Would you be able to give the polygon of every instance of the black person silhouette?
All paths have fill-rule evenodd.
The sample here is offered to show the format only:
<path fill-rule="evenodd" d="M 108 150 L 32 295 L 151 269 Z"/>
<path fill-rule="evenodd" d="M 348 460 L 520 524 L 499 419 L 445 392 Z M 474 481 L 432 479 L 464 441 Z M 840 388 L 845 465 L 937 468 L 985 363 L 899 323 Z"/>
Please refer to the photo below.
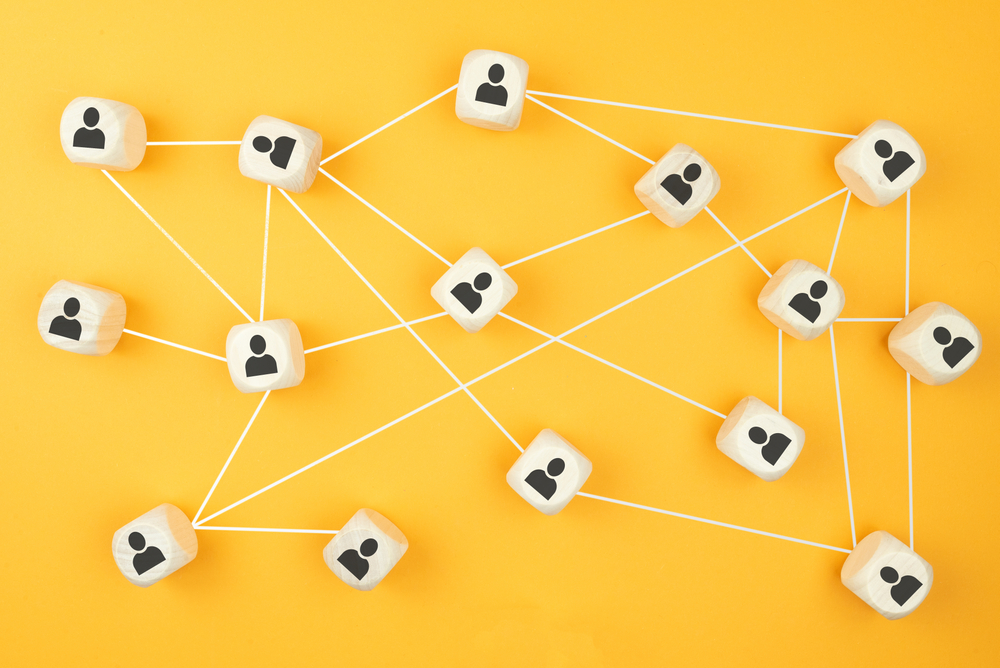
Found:
<path fill-rule="evenodd" d="M 488 288 L 492 283 L 492 276 L 486 272 L 482 272 L 475 277 L 472 286 L 467 282 L 460 283 L 451 290 L 451 294 L 471 313 L 475 313 L 482 304 L 482 297 L 480 293 Z"/>
<path fill-rule="evenodd" d="M 894 568 L 886 566 L 880 570 L 880 576 L 886 583 L 891 584 L 899 582 L 892 587 L 890 591 L 891 596 L 898 605 L 903 606 L 922 585 L 923 583 L 913 576 L 907 575 L 900 580 L 898 573 Z"/>
<path fill-rule="evenodd" d="M 89 107 L 84 111 L 83 120 L 86 127 L 80 128 L 75 132 L 73 142 L 74 147 L 101 149 L 105 149 L 105 136 L 103 132 L 95 127 L 100 119 L 100 113 L 95 107 Z"/>
<path fill-rule="evenodd" d="M 158 565 L 166 560 L 161 550 L 154 546 L 146 547 L 146 541 L 143 535 L 138 532 L 132 532 L 128 538 L 128 543 L 138 554 L 134 555 L 132 562 L 137 575 L 141 575 Z"/>
<path fill-rule="evenodd" d="M 682 205 L 686 204 L 693 192 L 692 187 L 688 184 L 695 181 L 700 177 L 702 170 L 701 166 L 695 163 L 691 163 L 683 169 L 683 177 L 679 174 L 672 174 L 667 177 L 661 182 L 661 186 L 670 194 Z"/>
<path fill-rule="evenodd" d="M 942 352 L 943 358 L 950 368 L 953 368 L 974 349 L 974 345 L 967 339 L 963 337 L 958 337 L 953 340 L 950 331 L 944 327 L 936 327 L 933 332 L 933 337 L 936 342 L 946 347 Z"/>
<path fill-rule="evenodd" d="M 819 280 L 812 284 L 809 290 L 809 294 L 803 293 L 796 294 L 789 303 L 790 307 L 804 317 L 811 323 L 815 323 L 821 312 L 821 307 L 817 300 L 826 295 L 828 288 L 826 282 Z"/>
<path fill-rule="evenodd" d="M 266 342 L 263 336 L 259 335 L 254 335 L 250 341 L 250 348 L 253 353 L 260 357 L 249 357 L 245 364 L 245 370 L 247 378 L 256 376 L 267 375 L 277 373 L 277 365 L 275 360 L 271 355 L 263 354 L 266 348 Z"/>
<path fill-rule="evenodd" d="M 55 317 L 50 325 L 49 333 L 66 338 L 79 341 L 82 333 L 82 327 L 80 322 L 73 319 L 78 313 L 80 309 L 80 302 L 74 297 L 70 297 L 64 302 L 63 309 L 66 317 L 60 316 Z"/>
<path fill-rule="evenodd" d="M 351 549 L 347 550 L 340 555 L 337 560 L 340 563 L 353 575 L 360 581 L 363 579 L 368 572 L 370 567 L 368 561 L 363 557 L 370 557 L 378 550 L 378 543 L 375 539 L 369 538 L 362 542 L 360 549 L 360 556 L 357 550 Z"/>
<path fill-rule="evenodd" d="M 886 160 L 883 164 L 882 169 L 886 177 L 892 182 L 915 163 L 913 159 L 908 153 L 899 150 L 893 157 L 893 150 L 891 144 L 885 140 L 879 140 L 874 144 L 874 149 L 877 155 Z"/>
<path fill-rule="evenodd" d="M 507 106 L 508 96 L 506 88 L 498 83 L 504 78 L 505 72 L 503 66 L 498 63 L 494 63 L 490 68 L 488 72 L 488 76 L 493 85 L 485 82 L 478 87 L 475 99 L 476 101 L 503 107 Z"/>
<path fill-rule="evenodd" d="M 769 441 L 767 432 L 763 429 L 759 427 L 754 427 L 750 429 L 748 434 L 751 441 L 759 445 L 764 445 L 761 449 L 761 454 L 765 461 L 774 466 L 791 442 L 789 438 L 783 434 L 779 433 L 775 433 L 771 435 Z"/>
<path fill-rule="evenodd" d="M 252 144 L 255 150 L 261 153 L 266 153 L 270 152 L 269 158 L 272 164 L 282 169 L 286 169 L 294 147 L 296 143 L 295 139 L 285 136 L 278 137 L 272 144 L 271 140 L 265 136 L 258 136 L 253 139 Z"/>
<path fill-rule="evenodd" d="M 551 499 L 557 489 L 557 483 L 553 478 L 558 476 L 565 470 L 565 462 L 560 458 L 554 458 L 548 464 L 545 471 L 538 469 L 534 470 L 525 478 L 525 482 L 534 489 L 547 500 Z"/>

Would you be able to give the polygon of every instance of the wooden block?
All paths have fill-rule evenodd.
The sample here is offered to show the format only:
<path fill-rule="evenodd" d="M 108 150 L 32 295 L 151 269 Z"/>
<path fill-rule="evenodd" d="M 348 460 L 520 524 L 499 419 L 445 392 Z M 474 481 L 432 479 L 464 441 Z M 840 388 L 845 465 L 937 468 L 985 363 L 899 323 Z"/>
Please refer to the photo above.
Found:
<path fill-rule="evenodd" d="M 842 583 L 875 610 L 888 619 L 899 619 L 912 613 L 923 601 L 930 591 L 933 581 L 933 570 L 930 564 L 907 546 L 886 531 L 876 531 L 860 541 L 845 561 L 841 573 Z"/>
<path fill-rule="evenodd" d="M 895 325 L 889 336 L 888 342 L 890 354 L 907 372 L 922 382 L 931 385 L 940 385 L 953 381 L 966 372 L 978 360 L 982 347 L 981 333 L 971 321 L 957 310 L 941 302 L 932 302 L 917 308 Z"/>
<path fill-rule="evenodd" d="M 178 508 L 170 504 L 162 504 L 124 526 L 115 532 L 112 543 L 113 556 L 118 567 L 128 581 L 141 587 L 147 587 L 161 580 L 192 561 L 197 556 L 198 544 L 195 530 L 185 514 Z"/>
<path fill-rule="evenodd" d="M 478 331 L 506 306 L 517 293 L 517 285 L 495 261 L 480 248 L 473 248 L 460 258 L 432 287 L 431 295 L 445 310 L 458 323 L 468 332 L 473 333 Z"/>
<path fill-rule="evenodd" d="M 246 131 L 241 144 L 239 155 L 239 169 L 244 176 L 296 193 L 305 193 L 312 184 L 318 172 L 322 149 L 322 139 L 318 132 L 263 114 L 253 120 Z"/>
<path fill-rule="evenodd" d="M 226 356 L 231 378 L 241 392 L 250 393 L 287 388 L 297 386 L 304 378 L 305 366 L 303 345 L 300 334 L 294 322 L 288 319 L 279 319 L 233 326 L 228 335 L 226 345 Z"/>
<path fill-rule="evenodd" d="M 718 192 L 721 186 L 720 177 L 707 160 L 691 147 L 678 143 L 654 164 L 635 185 L 634 192 L 647 209 L 660 221 L 673 228 L 679 228 L 705 208 Z"/>
<path fill-rule="evenodd" d="M 791 468 L 804 446 L 805 434 L 803 429 L 756 397 L 750 396 L 741 400 L 726 418 L 716 437 L 717 448 L 739 464 L 765 481 L 773 481 L 779 479 Z"/>
<path fill-rule="evenodd" d="M 360 509 L 326 546 L 323 551 L 323 557 L 326 564 L 339 579 L 357 590 L 368 591 L 374 588 L 389 572 L 405 553 L 408 547 L 408 541 L 401 531 L 389 520 L 374 510 Z"/>
<path fill-rule="evenodd" d="M 463 122 L 482 128 L 501 131 L 513 131 L 519 126 L 527 87 L 528 73 L 528 64 L 520 58 L 502 52 L 486 50 L 474 50 L 465 56 L 460 73 L 456 97 L 456 114 Z"/>
<path fill-rule="evenodd" d="M 71 101 L 64 110 L 60 124 L 60 140 L 66 156 L 75 164 L 113 171 L 132 171 L 142 162 L 146 148 L 147 137 L 145 123 L 141 114 L 135 107 L 116 101 L 91 97 L 80 97 Z"/>
<path fill-rule="evenodd" d="M 852 194 L 871 206 L 882 207 L 894 201 L 916 183 L 926 171 L 926 161 L 922 149 L 913 137 L 897 124 L 884 120 L 879 120 L 872 124 L 842 149 L 835 158 L 835 169 Z"/>
<path fill-rule="evenodd" d="M 42 301 L 37 322 L 39 332 L 44 341 L 53 347 L 76 353 L 95 356 L 106 355 L 114 349 L 122 334 L 126 319 L 126 305 L 122 296 L 118 293 L 88 284 L 64 280 L 60 280 L 47 292 Z"/>
<path fill-rule="evenodd" d="M 527 502 L 546 515 L 556 515 L 570 502 L 592 473 L 592 463 L 583 454 L 564 438 L 551 429 L 543 429 L 519 457 L 506 475 L 507 483 Z"/>
<path fill-rule="evenodd" d="M 841 313 L 845 304 L 845 294 L 840 284 L 820 268 L 804 260 L 792 260 L 782 266 L 765 285 L 758 297 L 758 307 L 767 319 L 794 338 L 805 341 L 812 340 L 827 330 Z"/>

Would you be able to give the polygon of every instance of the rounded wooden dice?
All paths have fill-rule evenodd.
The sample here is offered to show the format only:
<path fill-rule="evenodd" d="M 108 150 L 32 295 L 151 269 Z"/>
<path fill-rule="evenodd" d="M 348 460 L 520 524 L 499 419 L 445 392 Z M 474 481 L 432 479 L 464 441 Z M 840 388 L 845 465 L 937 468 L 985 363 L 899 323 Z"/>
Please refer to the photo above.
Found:
<path fill-rule="evenodd" d="M 275 118 L 263 115 L 254 119 L 247 129 L 241 143 L 238 162 L 240 171 L 245 176 L 296 193 L 305 193 L 315 180 L 320 164 L 322 148 L 322 138 L 316 131 Z"/>
<path fill-rule="evenodd" d="M 767 282 L 758 297 L 758 308 L 767 319 L 794 338 L 805 341 L 811 340 L 826 332 L 843 310 L 845 303 L 845 294 L 840 284 L 820 268 L 804 260 L 793 260 L 784 264 Z"/>
<path fill-rule="evenodd" d="M 527 87 L 528 64 L 520 58 L 502 52 L 486 50 L 474 50 L 466 55 L 462 64 L 457 88 L 455 112 L 459 119 L 468 124 L 487 129 L 502 131 L 513 131 L 519 126 Z"/>
<path fill-rule="evenodd" d="M 75 164 L 113 171 L 131 171 L 141 163 L 145 153 L 147 138 L 145 122 L 141 114 L 135 107 L 116 101 L 91 97 L 79 97 L 70 102 L 64 110 L 60 124 L 60 140 L 66 156 Z"/>
<path fill-rule="evenodd" d="M 112 551 L 116 564 L 128 581 L 141 587 L 147 587 L 159 581 L 189 563 L 196 557 L 198 549 L 197 537 L 192 524 L 180 509 L 170 504 L 162 504 L 129 523 L 115 532 L 112 542 Z"/>
<path fill-rule="evenodd" d="M 60 279 L 45 295 L 40 306 L 37 323 L 39 332 L 44 341 L 54 347 L 71 352 L 95 356 L 106 355 L 115 348 L 123 332 L 126 319 L 126 305 L 122 296 L 116 292 L 88 284 Z"/>
<path fill-rule="evenodd" d="M 503 269 L 481 248 L 473 248 L 460 258 L 432 287 L 431 295 L 457 323 L 470 333 L 477 332 L 499 313 L 516 294 L 518 289 L 517 285 Z"/>
<path fill-rule="evenodd" d="M 361 508 L 323 549 L 324 561 L 337 577 L 350 586 L 361 591 L 368 591 L 374 588 L 398 562 L 408 549 L 408 541 L 401 531 L 385 517 L 373 510 Z"/>
<path fill-rule="evenodd" d="M 592 462 L 568 441 L 552 429 L 543 429 L 516 461 L 506 475 L 507 482 L 524 500 L 546 515 L 556 515 L 572 500 L 592 472 Z"/>
<path fill-rule="evenodd" d="M 678 143 L 654 164 L 634 186 L 635 195 L 658 220 L 673 228 L 681 227 L 707 206 L 718 192 L 721 186 L 719 175 L 703 156 L 689 146 Z"/>
<path fill-rule="evenodd" d="M 803 429 L 756 397 L 750 396 L 741 400 L 728 415 L 715 438 L 718 449 L 742 466 L 765 481 L 773 481 L 783 476 L 791 468 L 804 446 L 805 434 Z"/>
<path fill-rule="evenodd" d="M 931 565 L 907 546 L 886 531 L 876 531 L 860 541 L 845 561 L 841 573 L 842 583 L 875 610 L 888 619 L 893 620 L 904 617 L 913 612 L 927 596 L 933 583 L 933 570 Z"/>
<path fill-rule="evenodd" d="M 227 363 L 233 382 L 241 392 L 250 393 L 294 387 L 302 382 L 305 371 L 305 360 L 301 336 L 294 322 L 288 318 L 234 326 L 227 337 L 226 348 Z"/>
<path fill-rule="evenodd" d="M 872 124 L 842 149 L 835 158 L 835 169 L 852 194 L 871 206 L 882 207 L 894 201 L 916 183 L 926 171 L 926 161 L 922 149 L 913 137 L 897 124 L 884 120 L 879 120 Z"/>
<path fill-rule="evenodd" d="M 940 302 L 931 302 L 914 310 L 899 322 L 890 333 L 888 343 L 890 354 L 907 372 L 922 382 L 931 385 L 940 385 L 953 381 L 970 369 L 979 356 L 982 348 L 982 338 L 980 332 L 972 322 L 957 310 Z"/>

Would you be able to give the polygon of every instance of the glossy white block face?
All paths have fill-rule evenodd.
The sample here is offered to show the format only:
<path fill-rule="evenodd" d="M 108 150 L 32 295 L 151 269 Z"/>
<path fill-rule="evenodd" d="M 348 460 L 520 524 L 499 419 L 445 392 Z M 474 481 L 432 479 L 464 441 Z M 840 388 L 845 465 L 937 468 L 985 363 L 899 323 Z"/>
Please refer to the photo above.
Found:
<path fill-rule="evenodd" d="M 854 195 L 871 206 L 883 207 L 897 199 L 916 183 L 926 171 L 926 161 L 923 151 L 915 139 L 900 126 L 889 121 L 879 120 L 872 124 L 842 149 L 835 158 L 835 170 Z"/>
<path fill-rule="evenodd" d="M 786 474 L 798 457 L 804 445 L 805 433 L 803 429 L 759 399 L 751 396 L 740 401 L 727 417 L 717 435 L 716 441 L 718 449 L 748 470 L 764 480 L 774 481 Z"/>
<path fill-rule="evenodd" d="M 66 156 L 75 164 L 112 171 L 129 171 L 135 169 L 141 162 L 144 156 L 147 139 L 144 119 L 136 108 L 120 102 L 92 97 L 79 97 L 70 102 L 64 110 L 60 124 L 60 140 Z"/>
<path fill-rule="evenodd" d="M 302 382 L 305 370 L 304 352 L 300 334 L 294 322 L 288 319 L 280 319 L 234 326 L 230 331 L 226 343 L 226 356 L 231 378 L 240 392 L 249 393 L 293 387 Z"/>
<path fill-rule="evenodd" d="M 312 184 L 318 172 L 322 149 L 322 138 L 317 132 L 273 117 L 259 116 L 252 121 L 243 138 L 239 154 L 239 169 L 244 176 L 296 193 L 305 193 Z"/>
<path fill-rule="evenodd" d="M 520 122 L 527 87 L 528 65 L 524 60 L 502 52 L 486 50 L 475 50 L 466 55 L 462 63 L 456 96 L 456 114 L 460 120 L 474 126 L 492 130 L 511 131 L 517 128 Z"/>
<path fill-rule="evenodd" d="M 477 332 L 491 320 L 517 293 L 517 286 L 501 267 L 480 248 L 473 248 L 455 263 L 432 287 L 431 295 L 457 323 L 470 333 Z"/>
<path fill-rule="evenodd" d="M 899 619 L 912 613 L 925 599 L 930 591 L 933 581 L 933 570 L 930 564 L 907 546 L 886 531 L 876 531 L 860 541 L 844 563 L 841 574 L 842 583 L 881 615 L 891 620 Z"/>
<path fill-rule="evenodd" d="M 703 156 L 686 144 L 677 144 L 654 164 L 634 186 L 635 194 L 657 219 L 673 228 L 680 228 L 709 204 L 721 187 L 719 175 Z"/>
<path fill-rule="evenodd" d="M 970 369 L 979 357 L 982 349 L 982 337 L 977 327 L 966 317 L 954 308 L 940 302 L 932 302 L 915 309 L 894 327 L 889 337 L 889 350 L 895 360 L 909 373 L 922 382 L 931 385 L 940 385 L 953 381 Z"/>
<path fill-rule="evenodd" d="M 193 560 L 197 554 L 198 544 L 193 526 L 181 510 L 171 504 L 162 504 L 116 531 L 112 540 L 112 552 L 117 566 L 128 581 L 141 587 L 147 587 L 161 580 Z"/>
<path fill-rule="evenodd" d="M 47 344 L 66 351 L 95 356 L 108 354 L 116 345 L 124 329 L 126 317 L 126 306 L 121 294 L 102 288 L 72 281 L 60 280 L 46 293 L 39 310 L 37 324 L 40 335 Z"/>
<path fill-rule="evenodd" d="M 369 591 L 381 582 L 408 549 L 408 541 L 399 529 L 381 514 L 369 509 L 360 509 L 325 547 L 323 553 L 324 561 L 337 577 L 350 586 L 361 591 Z"/>
<path fill-rule="evenodd" d="M 845 294 L 840 284 L 820 268 L 804 260 L 792 260 L 781 267 L 766 284 L 758 298 L 758 307 L 768 320 L 798 340 L 812 340 L 827 330 L 841 313 L 845 304 Z"/>
<path fill-rule="evenodd" d="M 506 479 L 511 488 L 530 504 L 546 515 L 554 515 L 563 509 L 583 486 L 592 471 L 592 463 L 577 449 L 559 434 L 549 428 L 540 432 L 507 473 Z"/>

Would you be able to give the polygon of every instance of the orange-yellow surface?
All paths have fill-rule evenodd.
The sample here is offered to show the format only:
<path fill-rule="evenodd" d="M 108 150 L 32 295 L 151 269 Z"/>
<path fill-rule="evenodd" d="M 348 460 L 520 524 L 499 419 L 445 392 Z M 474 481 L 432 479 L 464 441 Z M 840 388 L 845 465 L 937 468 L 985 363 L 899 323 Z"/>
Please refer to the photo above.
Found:
<path fill-rule="evenodd" d="M 753 665 L 982 665 L 996 660 L 999 449 L 996 445 L 1000 145 L 996 121 L 1000 23 L 996 7 L 911 1 L 759 4 L 704 2 L 536 3 L 18 3 L 3 11 L 2 141 L 0 467 L 0 665 L 105 665 L 574 666 Z M 929 169 L 912 191 L 911 307 L 939 299 L 967 314 L 983 333 L 985 352 L 968 374 L 944 387 L 912 386 L 913 510 L 916 549 L 936 570 L 926 603 L 903 621 L 886 622 L 839 583 L 844 553 L 581 497 L 553 518 L 531 509 L 503 481 L 519 452 L 462 391 L 208 522 L 217 526 L 337 530 L 360 507 L 376 508 L 404 530 L 411 548 L 378 589 L 362 594 L 339 582 L 321 561 L 325 535 L 199 531 L 198 559 L 146 591 L 126 583 L 110 557 L 115 529 L 164 501 L 194 516 L 261 398 L 236 391 L 224 363 L 127 334 L 107 358 L 80 357 L 44 345 L 34 323 L 42 294 L 60 278 L 118 290 L 128 302 L 128 329 L 222 356 L 227 331 L 245 319 L 98 170 L 72 165 L 59 148 L 58 123 L 64 105 L 80 94 L 122 100 L 142 110 L 151 141 L 239 140 L 251 118 L 264 113 L 318 130 L 327 156 L 456 83 L 463 55 L 476 47 L 508 51 L 530 63 L 529 89 L 855 134 L 879 117 L 901 123 L 923 145 Z M 783 480 L 765 484 L 716 451 L 719 418 L 558 343 L 547 346 L 469 388 L 522 446 L 545 426 L 558 430 L 594 461 L 584 492 L 843 548 L 852 546 L 830 336 L 803 343 L 784 337 L 783 409 L 808 432 L 805 450 Z M 331 174 L 450 261 L 480 245 L 503 265 L 644 210 L 631 191 L 648 164 L 528 100 L 519 130 L 497 134 L 458 122 L 451 93 L 325 165 Z M 778 404 L 777 331 L 755 308 L 766 275 L 738 248 L 567 337 L 568 342 L 724 414 L 747 393 Z M 303 384 L 271 394 L 205 509 L 208 516 L 457 387 L 405 328 L 309 354 Z M 539 99 L 654 160 L 679 140 L 706 155 L 723 179 L 712 209 L 738 237 L 746 237 L 842 188 L 832 160 L 848 139 L 548 98 Z M 115 177 L 249 314 L 260 309 L 266 186 L 239 175 L 236 146 L 150 146 L 139 169 Z M 733 244 L 704 212 L 676 231 L 647 216 L 510 268 L 519 290 L 507 313 L 553 335 L 561 333 Z M 835 329 L 856 534 L 882 529 L 909 541 L 905 374 L 887 354 L 888 323 L 841 323 Z M 272 192 L 264 317 L 294 319 L 308 348 L 397 324 L 390 313 L 277 191 Z M 428 290 L 446 266 L 321 174 L 307 194 L 292 197 L 406 320 L 438 313 Z M 850 201 L 832 271 L 848 293 L 844 317 L 902 317 L 904 308 L 906 198 L 880 210 Z M 413 327 L 459 378 L 466 382 L 547 340 L 502 318 L 471 336 L 446 317 Z M 827 266 L 844 206 L 840 195 L 747 244 L 770 272 L 792 257 Z"/>

